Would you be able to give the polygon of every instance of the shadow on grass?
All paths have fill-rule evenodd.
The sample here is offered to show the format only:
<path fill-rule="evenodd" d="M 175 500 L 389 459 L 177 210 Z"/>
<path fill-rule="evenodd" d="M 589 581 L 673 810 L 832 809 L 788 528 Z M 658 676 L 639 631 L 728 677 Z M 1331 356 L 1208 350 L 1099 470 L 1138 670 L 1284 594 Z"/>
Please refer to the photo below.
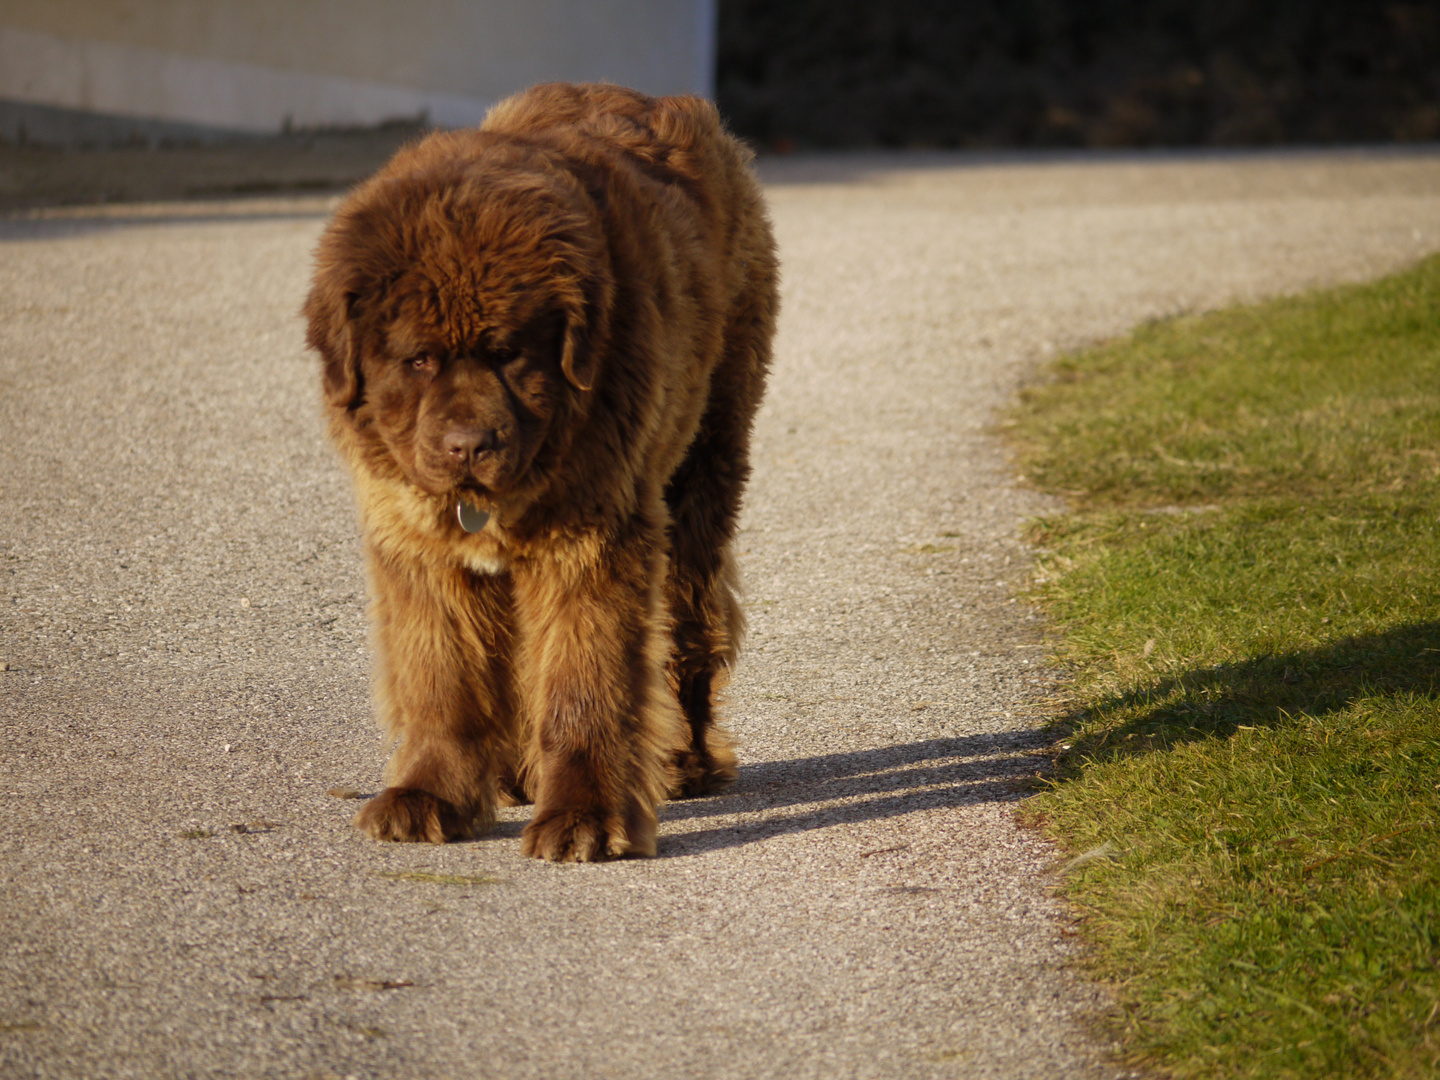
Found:
<path fill-rule="evenodd" d="M 1070 766 L 1085 758 L 1106 760 L 1142 753 L 1164 746 L 1233 734 L 1240 726 L 1273 726 L 1301 714 L 1317 717 L 1341 711 L 1365 698 L 1433 695 L 1440 675 L 1440 621 L 1424 621 L 1376 633 L 1339 639 L 1322 647 L 1254 658 L 1162 677 L 1132 692 L 1106 697 L 1064 718 L 1074 728 L 1095 727 L 1095 718 L 1110 719 L 1104 728 L 1079 739 L 1060 761 L 1059 780 L 1074 778 Z"/>

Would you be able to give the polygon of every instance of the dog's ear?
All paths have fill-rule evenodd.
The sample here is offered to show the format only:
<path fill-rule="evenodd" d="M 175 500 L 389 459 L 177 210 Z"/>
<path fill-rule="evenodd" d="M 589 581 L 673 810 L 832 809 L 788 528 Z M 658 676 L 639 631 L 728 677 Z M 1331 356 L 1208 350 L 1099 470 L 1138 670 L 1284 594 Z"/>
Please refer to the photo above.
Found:
<path fill-rule="evenodd" d="M 326 402 L 331 406 L 352 411 L 363 401 L 363 379 L 361 371 L 359 342 L 353 326 L 353 311 L 356 295 L 325 280 L 317 280 L 306 302 L 303 312 L 308 322 L 307 343 L 322 356 L 322 386 Z"/>
<path fill-rule="evenodd" d="M 564 320 L 561 347 L 561 368 L 566 378 L 577 390 L 587 391 L 593 388 L 600 375 L 607 347 L 614 288 L 607 269 L 598 256 L 587 252 L 580 262 L 582 269 L 567 272 L 572 287 L 561 296 L 560 318 Z M 599 244 L 587 244 L 591 250 L 598 248 Z"/>
<path fill-rule="evenodd" d="M 594 385 L 597 363 L 595 352 L 586 326 L 582 321 L 572 318 L 567 321 L 564 332 L 561 354 L 561 368 L 566 378 L 578 391 L 589 391 Z"/>

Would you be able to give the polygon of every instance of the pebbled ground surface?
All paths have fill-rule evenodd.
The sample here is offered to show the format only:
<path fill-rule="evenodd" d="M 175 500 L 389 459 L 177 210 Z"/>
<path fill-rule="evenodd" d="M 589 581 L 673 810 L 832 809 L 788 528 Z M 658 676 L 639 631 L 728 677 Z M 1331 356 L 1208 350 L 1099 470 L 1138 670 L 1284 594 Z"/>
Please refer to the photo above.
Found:
<path fill-rule="evenodd" d="M 363 580 L 346 478 L 320 436 L 315 372 L 297 319 L 311 251 L 331 202 L 319 195 L 28 212 L 0 220 L 0 919 L 0 1077 L 875 1078 L 1117 1076 L 1083 1021 L 1104 999 L 1066 966 L 1077 955 L 1068 917 L 1044 874 L 1055 853 L 1012 822 L 1017 780 L 1040 767 L 1038 720 L 1053 689 L 1036 614 L 1014 596 L 1028 569 L 1017 526 L 1047 505 L 1020 485 L 991 432 L 997 411 L 1045 355 L 1161 315 L 1383 272 L 1440 248 L 1440 153 L 1354 152 L 1177 156 L 865 156 L 777 160 L 764 165 L 785 267 L 785 306 L 771 393 L 756 432 L 756 472 L 740 541 L 753 631 L 727 709 L 745 764 L 729 794 L 666 807 L 656 860 L 556 868 L 518 856 L 524 810 L 509 811 L 489 838 L 440 848 L 372 844 L 348 828 L 358 795 L 376 791 L 384 753 L 367 713 Z M 148 189 L 127 172 L 128 197 L 173 193 L 173 174 Z"/>

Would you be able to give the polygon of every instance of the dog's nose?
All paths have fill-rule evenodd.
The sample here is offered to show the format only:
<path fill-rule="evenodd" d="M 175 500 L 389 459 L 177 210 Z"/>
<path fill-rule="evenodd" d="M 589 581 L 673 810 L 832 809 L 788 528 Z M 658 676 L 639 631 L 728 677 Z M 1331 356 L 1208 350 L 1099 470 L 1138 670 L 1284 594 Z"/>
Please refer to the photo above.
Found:
<path fill-rule="evenodd" d="M 457 461 L 466 462 L 473 460 L 477 454 L 494 449 L 498 438 L 494 429 L 478 426 L 465 426 L 450 429 L 443 438 L 444 450 Z"/>

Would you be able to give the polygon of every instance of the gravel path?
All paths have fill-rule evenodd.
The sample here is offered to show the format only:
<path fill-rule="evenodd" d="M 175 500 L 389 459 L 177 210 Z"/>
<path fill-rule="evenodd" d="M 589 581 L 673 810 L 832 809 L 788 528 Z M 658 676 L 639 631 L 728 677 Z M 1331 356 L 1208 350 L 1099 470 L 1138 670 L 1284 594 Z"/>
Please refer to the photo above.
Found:
<path fill-rule="evenodd" d="M 1041 356 L 1163 314 L 1382 272 L 1440 247 L 1440 154 L 1292 153 L 1160 158 L 851 157 L 766 163 L 787 282 L 776 372 L 757 435 L 756 474 L 741 541 L 753 631 L 728 706 L 745 765 L 731 793 L 665 808 L 658 859 L 600 866 L 543 866 L 517 854 L 525 811 L 508 811 L 490 838 L 441 848 L 371 844 L 347 827 L 357 803 L 326 792 L 374 792 L 384 754 L 367 714 L 362 570 L 345 476 L 320 438 L 312 359 L 304 355 L 297 311 L 328 200 L 318 197 L 98 209 L 0 221 L 0 793 L 0 1076 L 26 1077 L 829 1078 L 1113 1076 L 1082 1020 L 1101 999 L 1070 971 L 1069 921 L 1043 874 L 1054 853 L 1013 824 L 1014 781 L 1038 768 L 1038 718 L 1051 687 L 1034 612 L 1013 598 L 1028 563 L 1016 527 L 1046 504 L 1020 488 L 987 426 Z"/>

